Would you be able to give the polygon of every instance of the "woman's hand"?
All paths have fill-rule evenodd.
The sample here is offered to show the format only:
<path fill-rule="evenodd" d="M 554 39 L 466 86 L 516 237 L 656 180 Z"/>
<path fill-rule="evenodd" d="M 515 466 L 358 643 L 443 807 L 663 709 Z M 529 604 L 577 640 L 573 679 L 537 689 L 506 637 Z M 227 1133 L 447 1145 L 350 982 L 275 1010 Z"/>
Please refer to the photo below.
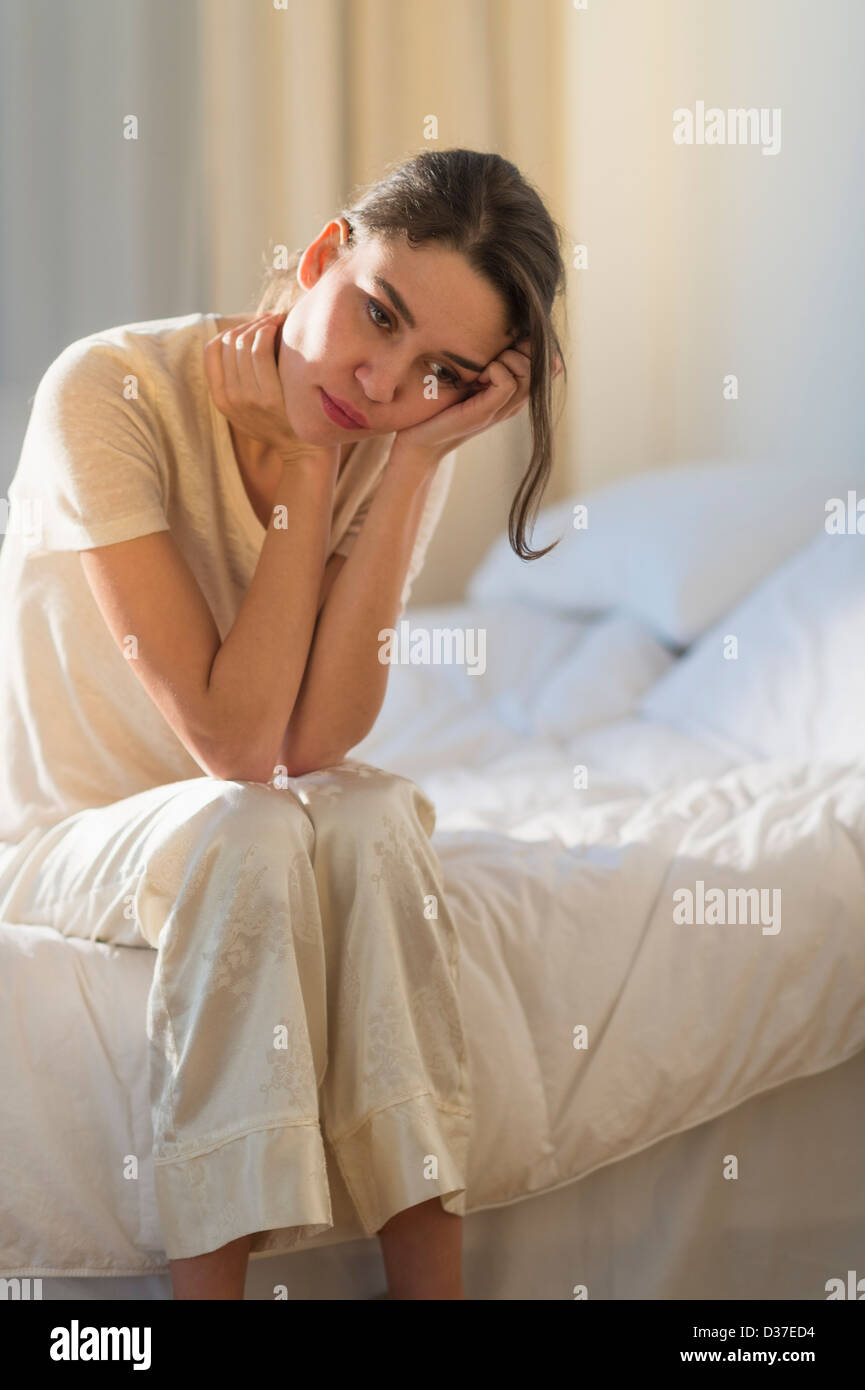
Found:
<path fill-rule="evenodd" d="M 277 362 L 278 336 L 287 315 L 282 312 L 265 314 L 242 323 L 211 338 L 205 346 L 205 370 L 214 404 L 235 428 L 247 436 L 264 443 L 287 462 L 301 455 L 325 454 L 329 460 L 334 451 L 300 441 L 290 428 Z"/>
<path fill-rule="evenodd" d="M 531 361 L 528 355 L 529 339 L 522 339 L 515 346 L 504 351 L 490 363 L 472 385 L 472 392 L 468 397 L 416 426 L 397 432 L 393 446 L 437 462 L 466 439 L 518 414 L 528 404 L 531 373 Z M 553 372 L 555 378 L 562 370 L 561 361 L 557 357 Z"/>

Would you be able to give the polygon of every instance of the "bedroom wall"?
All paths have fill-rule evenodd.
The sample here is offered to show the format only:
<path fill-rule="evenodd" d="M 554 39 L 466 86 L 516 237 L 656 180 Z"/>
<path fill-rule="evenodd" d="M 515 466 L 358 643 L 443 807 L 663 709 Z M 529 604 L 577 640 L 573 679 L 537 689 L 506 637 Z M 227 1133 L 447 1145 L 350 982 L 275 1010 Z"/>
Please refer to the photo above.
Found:
<path fill-rule="evenodd" d="M 590 250 L 590 267 L 574 286 L 575 372 L 573 439 L 581 481 L 592 484 L 655 465 L 713 457 L 815 461 L 861 457 L 865 436 L 860 398 L 865 285 L 858 261 L 865 236 L 865 99 L 860 72 L 865 43 L 865 6 L 857 0 L 681 0 L 652 4 L 591 4 L 569 28 L 567 125 L 574 143 L 567 211 Z M 781 109 L 781 148 L 775 156 L 746 145 L 674 145 L 672 111 L 700 101 L 707 107 Z M 738 400 L 724 400 L 721 383 L 728 372 L 738 376 Z"/>

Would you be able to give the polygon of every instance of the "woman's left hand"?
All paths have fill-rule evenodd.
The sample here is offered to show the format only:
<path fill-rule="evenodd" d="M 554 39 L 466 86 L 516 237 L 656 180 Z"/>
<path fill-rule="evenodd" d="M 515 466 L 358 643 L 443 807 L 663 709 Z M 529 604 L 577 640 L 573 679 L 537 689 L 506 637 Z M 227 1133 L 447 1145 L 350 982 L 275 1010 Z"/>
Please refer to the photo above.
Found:
<path fill-rule="evenodd" d="M 494 358 L 472 385 L 474 389 L 468 397 L 415 426 L 397 432 L 394 444 L 415 454 L 428 455 L 432 461 L 438 462 L 465 440 L 519 413 L 528 402 L 531 372 L 528 339 L 524 339 Z M 563 369 L 558 358 L 553 373 L 555 377 Z"/>

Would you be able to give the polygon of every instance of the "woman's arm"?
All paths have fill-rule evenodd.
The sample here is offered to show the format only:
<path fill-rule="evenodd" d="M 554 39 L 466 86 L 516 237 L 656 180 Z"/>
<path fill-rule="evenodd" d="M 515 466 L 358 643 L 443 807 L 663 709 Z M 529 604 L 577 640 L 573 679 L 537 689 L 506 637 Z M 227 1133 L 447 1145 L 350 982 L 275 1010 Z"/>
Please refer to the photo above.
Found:
<path fill-rule="evenodd" d="M 271 722 L 242 762 L 253 771 L 222 774 L 268 781 L 280 766 L 294 776 L 339 762 L 371 730 L 383 702 L 387 683 L 387 666 L 379 661 L 379 631 L 395 626 L 402 593 L 430 485 L 441 460 L 466 439 L 517 413 L 527 404 L 531 363 L 518 344 L 490 362 L 473 384 L 470 396 L 397 434 L 383 475 L 346 564 L 326 572 L 323 556 L 303 585 L 314 584 L 308 653 L 299 688 L 290 686 L 287 714 L 271 744 Z M 234 423 L 281 454 L 302 448 L 286 431 L 285 405 L 273 355 L 273 336 L 284 315 L 266 315 L 239 330 L 230 330 L 207 345 L 208 374 L 217 407 Z M 239 678 L 246 638 L 224 660 L 232 683 Z M 280 643 L 281 629 L 271 623 L 263 640 Z M 271 687 L 274 669 L 270 665 L 267 683 Z"/>
<path fill-rule="evenodd" d="M 389 667 L 378 660 L 380 630 L 395 627 L 402 590 L 429 488 L 440 461 L 464 440 L 521 411 L 527 403 L 530 378 L 530 358 L 518 348 L 505 350 L 476 380 L 477 393 L 419 424 L 397 434 L 386 469 L 348 559 L 334 579 L 326 575 L 322 592 L 325 597 L 313 637 L 306 671 L 289 721 L 279 761 L 290 777 L 339 762 L 369 733 L 383 704 Z"/>
<path fill-rule="evenodd" d="M 193 758 L 214 778 L 268 781 L 305 671 L 319 603 L 330 529 L 338 451 L 328 458 L 314 451 L 285 465 L 273 506 L 284 506 L 288 525 L 277 528 L 272 517 L 253 578 L 230 630 L 222 643 L 212 612 L 192 571 L 168 530 L 81 552 L 81 564 L 101 612 L 121 651 L 133 633 L 137 640 L 137 658 L 130 663 L 137 677 Z"/>
<path fill-rule="evenodd" d="M 395 627 L 400 607 L 400 599 L 429 490 L 439 459 L 396 443 L 351 552 L 329 584 L 314 633 L 304 676 L 292 711 L 279 757 L 289 777 L 341 762 L 374 726 L 384 700 L 389 668 L 378 660 L 381 629 Z"/>

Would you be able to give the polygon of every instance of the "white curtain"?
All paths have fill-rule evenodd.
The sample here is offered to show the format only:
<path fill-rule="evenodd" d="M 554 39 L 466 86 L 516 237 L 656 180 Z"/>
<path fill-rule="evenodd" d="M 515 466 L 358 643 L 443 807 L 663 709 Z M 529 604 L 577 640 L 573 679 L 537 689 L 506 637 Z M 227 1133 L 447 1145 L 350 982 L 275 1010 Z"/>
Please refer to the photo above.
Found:
<path fill-rule="evenodd" d="M 2 483 L 4 491 L 14 471 L 32 396 L 45 367 L 71 341 L 108 326 L 190 312 L 207 304 L 210 256 L 201 168 L 201 81 L 197 8 L 171 0 L 0 0 L 0 399 L 2 407 Z M 124 125 L 130 115 L 138 121 L 138 139 L 124 139 Z"/>

